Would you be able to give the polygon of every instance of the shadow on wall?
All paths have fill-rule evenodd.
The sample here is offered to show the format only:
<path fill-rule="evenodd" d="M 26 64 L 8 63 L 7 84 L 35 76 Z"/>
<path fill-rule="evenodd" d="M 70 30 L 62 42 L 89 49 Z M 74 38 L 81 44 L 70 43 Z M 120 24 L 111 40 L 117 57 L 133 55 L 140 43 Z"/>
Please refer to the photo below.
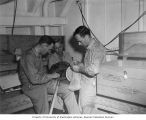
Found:
<path fill-rule="evenodd" d="M 83 56 L 84 59 L 84 53 L 85 55 L 86 49 L 82 46 L 78 45 L 78 43 L 76 39 L 72 36 L 69 40 L 69 44 L 71 45 L 74 50 L 75 51 L 81 53 Z"/>

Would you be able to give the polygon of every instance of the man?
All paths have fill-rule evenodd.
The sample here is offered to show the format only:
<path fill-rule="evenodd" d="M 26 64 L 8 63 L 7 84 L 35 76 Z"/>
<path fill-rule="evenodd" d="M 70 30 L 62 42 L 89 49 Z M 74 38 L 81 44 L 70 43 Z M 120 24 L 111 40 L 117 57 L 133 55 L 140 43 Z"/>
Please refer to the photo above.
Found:
<path fill-rule="evenodd" d="M 75 65 L 72 66 L 72 70 L 75 72 L 80 73 L 82 74 L 81 81 L 81 85 L 79 102 L 81 107 L 82 113 L 88 114 L 92 112 L 93 104 L 94 106 L 94 101 L 96 94 L 96 76 L 99 72 L 99 68 L 101 63 L 104 62 L 105 58 L 105 49 L 99 41 L 92 38 L 91 35 L 90 31 L 87 27 L 83 26 L 79 26 L 75 31 L 73 35 L 76 39 L 78 41 L 79 45 L 81 45 L 86 48 L 86 54 L 85 52 L 84 62 L 79 64 Z"/>
<path fill-rule="evenodd" d="M 68 52 L 64 51 L 64 47 L 62 42 L 60 41 L 56 41 L 54 45 L 54 47 L 55 51 L 53 55 L 52 53 L 49 57 L 49 62 L 48 67 L 51 68 L 51 66 L 57 63 L 62 61 L 66 62 L 70 64 L 72 64 L 72 58 Z"/>
<path fill-rule="evenodd" d="M 37 114 L 48 114 L 49 112 L 48 97 L 48 93 L 53 94 L 54 94 L 57 81 L 55 78 L 58 78 L 60 75 L 56 73 L 50 74 L 45 73 L 45 72 L 43 69 L 42 56 L 48 53 L 48 51 L 52 49 L 54 41 L 51 37 L 47 36 L 42 36 L 37 44 L 30 50 L 26 51 L 26 52 L 22 57 L 20 61 L 20 65 L 19 70 L 20 81 L 22 82 L 22 89 L 24 93 L 25 94 L 30 98 L 33 104 L 34 109 Z M 68 90 L 68 83 L 64 81 L 61 81 L 58 88 L 58 95 L 63 99 L 68 111 L 68 113 L 72 113 L 72 114 L 76 113 L 80 113 L 79 112 L 77 104 L 74 93 Z"/>

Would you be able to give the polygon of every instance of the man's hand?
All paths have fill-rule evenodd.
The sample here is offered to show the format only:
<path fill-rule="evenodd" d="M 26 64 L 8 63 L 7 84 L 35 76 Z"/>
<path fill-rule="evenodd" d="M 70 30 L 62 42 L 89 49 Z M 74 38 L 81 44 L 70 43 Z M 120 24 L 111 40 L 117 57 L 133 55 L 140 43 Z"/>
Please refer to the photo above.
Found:
<path fill-rule="evenodd" d="M 85 66 L 84 65 L 84 64 L 78 61 L 74 61 L 74 63 L 75 64 L 71 65 L 71 69 L 75 72 L 79 72 L 79 69 Z"/>
<path fill-rule="evenodd" d="M 80 61 L 75 61 L 74 59 L 73 64 L 73 65 L 77 65 L 81 63 Z"/>
<path fill-rule="evenodd" d="M 75 72 L 79 72 L 79 66 L 78 65 L 74 65 L 70 67 L 72 68 L 71 69 Z"/>
<path fill-rule="evenodd" d="M 60 74 L 56 73 L 54 73 L 52 74 L 53 78 L 57 78 L 60 77 Z"/>
<path fill-rule="evenodd" d="M 60 77 L 60 74 L 56 73 L 51 73 L 53 74 L 48 74 L 48 77 L 54 79 L 52 78 L 56 78 Z"/>
<path fill-rule="evenodd" d="M 80 67 L 84 67 L 84 64 L 82 63 L 78 63 L 79 68 Z"/>

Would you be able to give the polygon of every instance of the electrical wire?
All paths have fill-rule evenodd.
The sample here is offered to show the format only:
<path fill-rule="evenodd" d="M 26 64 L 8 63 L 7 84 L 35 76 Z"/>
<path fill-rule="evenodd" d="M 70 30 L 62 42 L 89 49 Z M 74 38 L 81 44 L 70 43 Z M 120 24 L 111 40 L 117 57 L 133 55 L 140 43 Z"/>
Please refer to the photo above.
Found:
<path fill-rule="evenodd" d="M 100 40 L 98 39 L 90 28 L 83 14 L 82 10 L 82 6 L 79 0 L 76 1 L 76 2 L 80 11 L 82 18 L 83 25 L 84 25 L 84 21 L 86 25 L 91 32 L 91 33 L 98 42 Z M 114 51 L 107 48 L 100 42 L 106 49 L 107 50 Z"/>
<path fill-rule="evenodd" d="M 114 37 L 111 41 L 104 45 L 103 46 L 108 50 L 110 50 L 106 52 L 111 52 L 118 51 L 120 50 L 111 50 L 105 47 L 114 41 L 114 39 L 115 41 L 117 37 L 118 38 L 121 33 L 123 33 L 136 23 L 138 21 L 140 21 L 138 20 L 146 14 L 146 11 L 144 11 L 135 21 L 123 30 Z M 95 39 L 99 40 L 97 38 L 90 28 L 84 16 L 81 8 L 82 6 L 79 0 L 76 1 L 76 2 L 78 6 L 83 19 L 86 24 L 88 28 L 88 30 L 89 28 L 92 34 L 95 38 Z"/>
<path fill-rule="evenodd" d="M 83 13 L 83 9 L 81 4 L 77 4 L 80 6 L 77 6 L 81 8 L 79 9 L 82 11 L 80 11 L 84 17 Z M 82 16 L 82 20 L 83 26 L 85 26 L 84 19 Z"/>
<path fill-rule="evenodd" d="M 81 8 L 82 8 L 82 6 L 80 2 L 78 1 L 76 1 L 77 4 L 81 14 L 83 20 L 88 28 L 91 32 L 92 34 L 95 38 L 95 39 L 99 40 L 98 39 L 94 34 L 90 28 L 84 16 Z"/>
<path fill-rule="evenodd" d="M 78 1 L 77 0 L 77 4 L 79 8 L 80 12 L 82 16 L 82 18 L 88 28 L 91 32 L 92 34 L 95 38 L 95 39 L 99 41 L 98 39 L 92 31 L 89 26 L 83 14 L 81 7 L 81 3 Z"/>
<path fill-rule="evenodd" d="M 115 36 L 112 40 L 105 45 L 103 46 L 106 46 L 113 42 L 121 33 L 123 33 L 136 23 L 138 20 L 139 22 L 139 19 L 143 17 L 146 13 L 146 11 L 144 11 L 136 20 L 122 31 Z"/>
<path fill-rule="evenodd" d="M 78 6 L 82 17 L 82 21 L 83 25 L 87 24 L 86 25 L 89 27 L 86 21 L 82 11 L 83 11 L 82 8 L 82 6 L 80 2 L 78 1 L 76 1 L 76 2 Z M 84 23 L 85 21 L 85 24 Z"/>
<path fill-rule="evenodd" d="M 15 0 L 14 3 L 14 9 L 13 22 L 11 34 L 13 35 L 14 34 L 14 30 L 16 17 L 17 5 L 17 0 Z"/>

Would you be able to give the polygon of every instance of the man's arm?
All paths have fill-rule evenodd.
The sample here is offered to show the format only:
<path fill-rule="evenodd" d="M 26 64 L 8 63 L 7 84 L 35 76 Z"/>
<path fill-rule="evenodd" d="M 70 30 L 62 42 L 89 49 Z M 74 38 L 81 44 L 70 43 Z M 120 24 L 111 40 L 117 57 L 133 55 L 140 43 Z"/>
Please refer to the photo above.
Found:
<path fill-rule="evenodd" d="M 90 77 L 94 77 L 99 71 L 99 63 L 95 63 L 97 64 L 92 64 L 88 67 L 82 66 L 79 67 L 79 72 L 86 75 L 86 76 Z"/>
<path fill-rule="evenodd" d="M 88 67 L 86 67 L 82 64 L 79 65 L 76 65 L 72 66 L 73 71 L 84 74 L 85 75 L 89 77 L 94 77 L 99 71 L 99 70 L 98 67 L 99 69 L 98 65 L 100 64 L 96 64 L 96 68 L 94 64 Z"/>
<path fill-rule="evenodd" d="M 85 64 L 81 64 L 73 66 L 72 65 L 72 69 L 76 72 L 82 73 L 83 74 L 89 77 L 93 77 L 99 73 L 99 69 L 100 65 L 103 60 L 104 56 L 104 53 L 101 52 L 97 50 L 92 50 L 90 54 L 90 58 L 89 62 L 88 60 L 89 64 L 88 66 L 83 65 Z"/>
<path fill-rule="evenodd" d="M 24 64 L 25 66 L 23 67 L 27 68 L 25 70 L 26 73 L 29 73 L 27 74 L 28 78 L 32 84 L 42 84 L 46 83 L 53 78 L 56 78 L 60 76 L 57 74 L 47 74 L 41 71 L 43 69 L 39 70 L 35 67 L 35 66 L 33 57 L 31 55 L 27 55 L 25 61 L 24 59 Z"/>

